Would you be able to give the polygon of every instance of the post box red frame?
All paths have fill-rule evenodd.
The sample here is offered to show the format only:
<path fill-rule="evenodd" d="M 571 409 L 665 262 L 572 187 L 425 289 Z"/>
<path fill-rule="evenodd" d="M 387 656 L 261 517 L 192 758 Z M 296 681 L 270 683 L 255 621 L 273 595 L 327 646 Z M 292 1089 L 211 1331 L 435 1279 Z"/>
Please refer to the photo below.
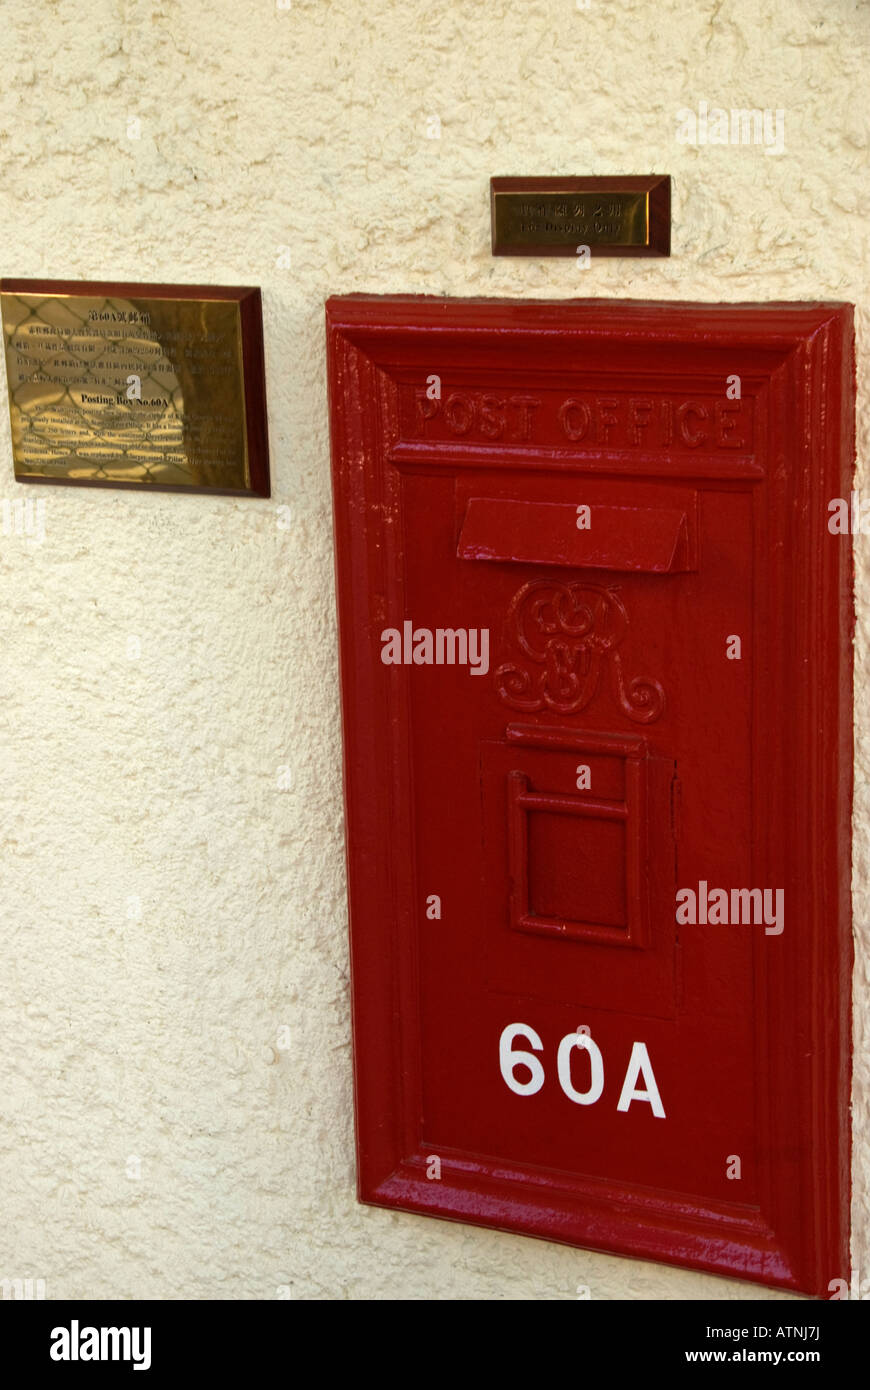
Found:
<path fill-rule="evenodd" d="M 830 1280 L 848 1276 L 851 919 L 850 912 L 852 753 L 852 557 L 850 539 L 828 532 L 829 500 L 850 497 L 854 464 L 854 361 L 851 305 L 824 303 L 708 304 L 593 300 L 545 302 L 362 296 L 329 299 L 327 319 L 348 854 L 359 1197 L 366 1202 L 729 1275 L 826 1297 Z M 611 441 L 582 455 L 554 437 L 495 439 L 461 430 L 448 440 L 413 435 L 404 405 L 434 373 L 451 390 L 487 388 L 502 380 L 586 379 L 603 365 L 684 382 L 689 392 L 722 391 L 725 374 L 737 374 L 755 409 L 754 446 L 723 459 L 701 446 L 666 464 L 682 484 L 727 475 L 726 487 L 759 488 L 753 554 L 759 627 L 754 735 L 765 749 L 764 781 L 753 788 L 752 852 L 781 868 L 800 904 L 800 927 L 785 951 L 759 949 L 753 1001 L 759 1092 L 759 1201 L 751 1209 L 559 1171 L 530 1173 L 493 1153 L 451 1151 L 436 1182 L 426 1175 L 434 1141 L 423 1121 L 418 985 L 421 894 L 412 855 L 415 796 L 409 754 L 409 708 L 400 675 L 381 664 L 378 633 L 402 611 L 403 558 L 414 537 L 403 536 L 400 479 L 448 462 L 456 473 L 518 462 L 554 478 L 619 476 L 627 454 Z M 629 553 L 650 570 L 692 570 L 698 531 L 690 503 L 647 535 L 641 525 Z M 467 551 L 486 558 L 489 509 L 477 507 L 466 532 Z M 552 563 L 595 566 L 595 555 L 568 550 Z M 660 463 L 632 458 L 633 475 L 655 475 Z M 628 729 L 629 761 L 643 742 L 644 727 Z M 686 439 L 700 439 L 698 414 L 685 417 Z M 539 528 L 526 526 L 517 542 L 535 548 Z"/>

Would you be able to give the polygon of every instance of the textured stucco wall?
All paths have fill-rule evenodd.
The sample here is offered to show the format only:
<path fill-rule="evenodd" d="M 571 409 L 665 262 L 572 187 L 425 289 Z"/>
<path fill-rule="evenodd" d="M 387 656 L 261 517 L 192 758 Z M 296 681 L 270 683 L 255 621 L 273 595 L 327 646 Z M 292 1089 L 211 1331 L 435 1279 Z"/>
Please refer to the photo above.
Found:
<path fill-rule="evenodd" d="M 330 291 L 728 299 L 853 299 L 867 324 L 869 5 L 848 0 L 595 0 L 445 0 L 294 0 L 286 10 L 271 0 L 4 0 L 0 8 L 0 173 L 5 275 L 256 284 L 263 286 L 274 497 L 270 502 L 46 489 L 45 541 L 0 534 L 2 801 L 0 1276 L 45 1278 L 49 1297 L 421 1298 L 573 1298 L 582 1283 L 598 1298 L 756 1298 L 758 1287 L 358 1206 L 354 1199 L 347 957 L 322 303 Z M 671 172 L 676 182 L 671 261 L 504 261 L 489 256 L 488 178 L 492 173 Z M 869 1277 L 867 1067 L 868 740 L 861 734 L 857 760 L 855 1264 Z M 675 111 L 699 103 L 785 110 L 785 152 L 677 144 Z M 867 648 L 870 563 L 859 539 L 858 724 L 868 726 Z M 7 423 L 0 430 L 1 498 L 34 497 L 13 482 Z M 282 766 L 293 767 L 293 789 L 278 789 Z M 431 115 L 440 117 L 441 139 L 426 138 Z"/>

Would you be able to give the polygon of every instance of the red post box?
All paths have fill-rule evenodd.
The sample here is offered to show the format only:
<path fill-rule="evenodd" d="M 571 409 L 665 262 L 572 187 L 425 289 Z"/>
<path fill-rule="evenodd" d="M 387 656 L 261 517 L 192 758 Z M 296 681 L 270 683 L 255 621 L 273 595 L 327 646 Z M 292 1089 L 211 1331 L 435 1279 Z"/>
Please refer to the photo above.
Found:
<path fill-rule="evenodd" d="M 832 501 L 850 496 L 854 453 L 852 309 L 839 303 L 716 305 L 589 300 L 556 303 L 351 296 L 327 304 L 352 959 L 359 1195 L 368 1202 L 741 1277 L 822 1296 L 848 1272 L 850 1018 L 851 540 L 829 529 Z"/>

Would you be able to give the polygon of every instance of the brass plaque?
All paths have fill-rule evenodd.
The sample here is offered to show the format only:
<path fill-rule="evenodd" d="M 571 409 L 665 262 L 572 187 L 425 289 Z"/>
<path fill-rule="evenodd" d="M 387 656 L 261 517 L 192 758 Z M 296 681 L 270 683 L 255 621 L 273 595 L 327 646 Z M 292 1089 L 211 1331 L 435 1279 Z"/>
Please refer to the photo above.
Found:
<path fill-rule="evenodd" d="M 269 496 L 269 482 L 260 290 L 219 287 L 161 286 L 3 280 L 0 291 L 16 480 Z"/>
<path fill-rule="evenodd" d="M 670 254 L 670 176 L 646 176 L 582 178 L 492 178 L 491 186 L 492 255 L 548 257 L 553 256 L 577 256 L 584 247 L 590 256 L 665 256 Z"/>

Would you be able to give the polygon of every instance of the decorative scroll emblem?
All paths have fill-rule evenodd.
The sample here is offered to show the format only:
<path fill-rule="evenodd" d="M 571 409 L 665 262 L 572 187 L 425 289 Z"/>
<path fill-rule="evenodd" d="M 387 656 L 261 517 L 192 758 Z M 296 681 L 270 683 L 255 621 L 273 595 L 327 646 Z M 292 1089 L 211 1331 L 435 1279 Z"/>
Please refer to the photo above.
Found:
<path fill-rule="evenodd" d="M 527 583 L 514 597 L 508 611 L 509 624 L 527 660 L 502 665 L 495 673 L 498 693 L 514 709 L 531 712 L 547 708 L 566 715 L 583 710 L 596 695 L 603 667 L 608 664 L 614 697 L 628 718 L 643 724 L 657 720 L 664 710 L 665 692 L 657 681 L 635 677 L 626 682 L 619 649 L 628 628 L 628 615 L 615 590 L 584 584 L 540 580 Z"/>

